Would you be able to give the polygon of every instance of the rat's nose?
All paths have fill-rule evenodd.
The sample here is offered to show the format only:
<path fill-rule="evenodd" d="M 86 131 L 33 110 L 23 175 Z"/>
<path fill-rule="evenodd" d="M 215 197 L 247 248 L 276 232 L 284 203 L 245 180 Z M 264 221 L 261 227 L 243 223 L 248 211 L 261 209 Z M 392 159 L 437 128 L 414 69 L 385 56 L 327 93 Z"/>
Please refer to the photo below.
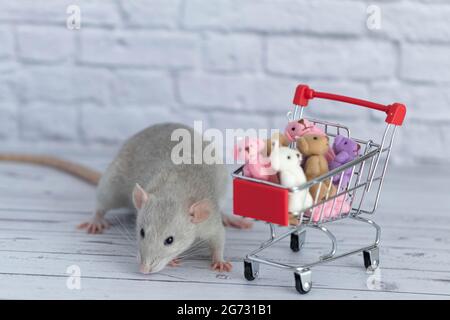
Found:
<path fill-rule="evenodd" d="M 144 274 L 146 274 L 150 273 L 150 267 L 144 264 L 140 264 L 140 266 L 139 271 Z"/>

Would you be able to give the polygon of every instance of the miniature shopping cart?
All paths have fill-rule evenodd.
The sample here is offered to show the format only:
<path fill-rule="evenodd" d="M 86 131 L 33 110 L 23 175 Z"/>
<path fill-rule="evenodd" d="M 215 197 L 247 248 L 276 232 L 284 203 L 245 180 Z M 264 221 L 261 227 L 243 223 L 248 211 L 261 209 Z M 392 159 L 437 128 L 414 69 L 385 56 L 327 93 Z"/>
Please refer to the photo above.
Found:
<path fill-rule="evenodd" d="M 244 260 L 244 275 L 248 281 L 254 280 L 259 274 L 259 265 L 263 264 L 288 270 L 294 272 L 296 290 L 303 294 L 309 292 L 312 285 L 311 270 L 313 266 L 362 252 L 366 269 L 375 270 L 379 265 L 380 227 L 373 221 L 361 215 L 371 216 L 376 211 L 397 127 L 402 125 L 406 112 L 405 105 L 398 103 L 383 105 L 359 99 L 312 90 L 307 85 L 298 85 L 293 101 L 294 111 L 287 114 L 290 121 L 303 118 L 304 109 L 308 106 L 309 100 L 317 98 L 331 100 L 365 107 L 387 113 L 386 126 L 380 142 L 362 140 L 351 137 L 349 128 L 335 123 L 306 118 L 320 128 L 331 138 L 340 134 L 351 138 L 360 145 L 360 156 L 328 173 L 294 188 L 287 188 L 275 183 L 243 176 L 243 165 L 233 173 L 233 208 L 234 214 L 267 222 L 270 228 L 270 237 L 258 248 L 247 255 Z M 307 227 L 322 231 L 331 240 L 331 249 L 315 261 L 301 265 L 291 265 L 260 257 L 260 253 L 286 237 L 290 237 L 290 249 L 297 253 L 304 245 Z M 372 226 L 375 230 L 375 241 L 361 248 L 337 254 L 337 240 L 333 233 L 327 228 L 327 224 L 347 218 Z M 319 189 L 328 187 L 326 196 L 320 200 L 313 196 L 313 205 L 300 212 L 288 212 L 288 194 L 311 188 L 315 183 Z M 326 183 L 335 176 L 340 176 L 340 182 L 345 173 L 351 171 L 349 183 L 345 186 L 338 185 L 336 194 L 330 195 L 331 183 Z M 276 225 L 288 227 L 288 231 L 276 236 Z M 336 214 L 327 214 L 326 209 Z M 289 147 L 296 147 L 293 143 Z"/>

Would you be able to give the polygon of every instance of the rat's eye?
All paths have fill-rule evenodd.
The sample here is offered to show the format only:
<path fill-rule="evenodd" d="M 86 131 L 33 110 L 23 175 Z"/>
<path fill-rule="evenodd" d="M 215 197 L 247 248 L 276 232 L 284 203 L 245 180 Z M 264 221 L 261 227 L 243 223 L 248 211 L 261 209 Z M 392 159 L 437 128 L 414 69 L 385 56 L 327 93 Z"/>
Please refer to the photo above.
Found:
<path fill-rule="evenodd" d="M 171 236 L 167 238 L 166 238 L 164 242 L 164 246 L 165 245 L 167 246 L 172 244 L 174 240 L 172 236 Z"/>
<path fill-rule="evenodd" d="M 312 138 L 315 140 L 317 140 L 319 138 L 316 136 Z"/>
<path fill-rule="evenodd" d="M 344 145 L 347 145 L 347 142 L 344 142 Z"/>
<path fill-rule="evenodd" d="M 292 158 L 289 156 L 287 156 L 287 159 L 290 160 Z"/>
<path fill-rule="evenodd" d="M 141 238 L 144 238 L 145 237 L 145 233 L 144 229 L 141 228 L 140 233 Z"/>

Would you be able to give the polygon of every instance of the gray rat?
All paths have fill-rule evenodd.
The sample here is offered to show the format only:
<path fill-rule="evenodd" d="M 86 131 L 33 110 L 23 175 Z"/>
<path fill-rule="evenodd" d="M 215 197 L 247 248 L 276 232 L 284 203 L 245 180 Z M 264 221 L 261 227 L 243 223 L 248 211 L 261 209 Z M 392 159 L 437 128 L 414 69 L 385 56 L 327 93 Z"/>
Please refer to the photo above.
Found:
<path fill-rule="evenodd" d="M 180 142 L 171 140 L 171 135 L 177 129 L 184 129 L 190 132 L 192 142 L 197 134 L 192 128 L 177 123 L 164 123 L 151 126 L 134 135 L 126 141 L 103 175 L 84 167 L 62 160 L 50 157 L 10 155 L 0 155 L 0 160 L 29 162 L 52 166 L 68 172 L 94 184 L 98 181 L 96 208 L 92 220 L 81 224 L 77 227 L 86 229 L 90 233 L 100 233 L 110 225 L 105 218 L 105 214 L 112 209 L 127 207 L 137 209 L 136 230 L 138 245 L 138 258 L 141 264 L 140 271 L 144 273 L 158 272 L 168 264 L 176 265 L 176 257 L 186 250 L 198 239 L 207 241 L 211 250 L 212 268 L 219 271 L 231 271 L 231 264 L 224 261 L 223 255 L 225 238 L 224 224 L 240 228 L 248 228 L 252 224 L 244 219 L 221 215 L 219 207 L 219 202 L 225 193 L 228 177 L 228 173 L 224 165 L 214 164 L 174 164 L 171 158 L 172 148 Z M 194 153 L 190 153 L 193 160 Z"/>

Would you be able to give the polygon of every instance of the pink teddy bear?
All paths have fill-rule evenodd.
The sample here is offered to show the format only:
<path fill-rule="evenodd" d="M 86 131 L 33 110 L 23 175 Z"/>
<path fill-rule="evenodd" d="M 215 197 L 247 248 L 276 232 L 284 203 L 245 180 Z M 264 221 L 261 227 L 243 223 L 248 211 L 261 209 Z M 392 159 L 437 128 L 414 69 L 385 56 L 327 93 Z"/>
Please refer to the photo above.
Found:
<path fill-rule="evenodd" d="M 293 121 L 289 122 L 285 130 L 285 135 L 289 141 L 294 142 L 299 138 L 305 135 L 310 134 L 314 134 L 324 136 L 327 134 L 323 130 L 316 126 L 311 122 L 306 119 L 299 119 L 301 120 Z M 325 157 L 329 163 L 334 159 L 335 155 L 332 148 L 330 148 L 325 155 Z"/>
<path fill-rule="evenodd" d="M 285 134 L 289 141 L 293 142 L 297 140 L 299 138 L 307 134 L 310 134 L 325 135 L 325 133 L 311 122 L 305 119 L 301 119 L 297 121 L 293 121 L 289 122 L 285 130 Z"/>
<path fill-rule="evenodd" d="M 245 162 L 243 169 L 244 176 L 277 183 L 278 179 L 276 173 L 271 167 L 270 158 L 263 156 L 262 152 L 265 150 L 266 144 L 263 140 L 249 137 L 245 137 L 245 138 L 237 143 L 234 148 L 234 160 L 240 160 Z"/>

